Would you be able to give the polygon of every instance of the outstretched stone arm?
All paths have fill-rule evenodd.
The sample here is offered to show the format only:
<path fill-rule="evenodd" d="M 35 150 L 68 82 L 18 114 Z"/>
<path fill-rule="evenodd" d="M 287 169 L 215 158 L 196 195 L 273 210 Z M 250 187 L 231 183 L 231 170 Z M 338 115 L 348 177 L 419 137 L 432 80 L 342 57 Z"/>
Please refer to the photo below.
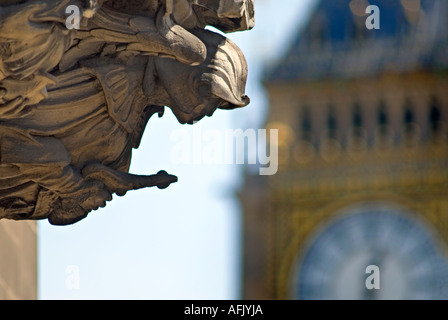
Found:
<path fill-rule="evenodd" d="M 156 186 L 160 189 L 165 189 L 172 183 L 177 182 L 177 177 L 169 174 L 163 170 L 154 175 L 136 175 L 116 170 L 98 163 L 99 164 L 92 164 L 87 166 L 81 171 L 85 179 L 94 179 L 102 182 L 111 193 L 115 193 L 120 196 L 123 196 L 127 191 Z"/>

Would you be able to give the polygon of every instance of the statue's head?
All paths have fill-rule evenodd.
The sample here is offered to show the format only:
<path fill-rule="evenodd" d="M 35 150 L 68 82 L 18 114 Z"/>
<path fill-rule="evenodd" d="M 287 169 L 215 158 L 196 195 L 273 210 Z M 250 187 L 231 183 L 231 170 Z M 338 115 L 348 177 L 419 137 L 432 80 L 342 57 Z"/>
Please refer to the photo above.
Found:
<path fill-rule="evenodd" d="M 205 116 L 211 116 L 216 109 L 233 109 L 243 107 L 250 103 L 250 99 L 244 94 L 247 77 L 247 63 L 241 50 L 230 40 L 216 33 L 205 30 L 197 30 L 192 32 L 204 42 L 207 48 L 207 57 L 204 63 L 198 66 L 190 66 L 174 60 L 166 58 L 156 59 L 156 68 L 160 83 L 169 97 L 170 103 L 166 105 L 171 108 L 178 121 L 183 124 L 198 121 Z"/>

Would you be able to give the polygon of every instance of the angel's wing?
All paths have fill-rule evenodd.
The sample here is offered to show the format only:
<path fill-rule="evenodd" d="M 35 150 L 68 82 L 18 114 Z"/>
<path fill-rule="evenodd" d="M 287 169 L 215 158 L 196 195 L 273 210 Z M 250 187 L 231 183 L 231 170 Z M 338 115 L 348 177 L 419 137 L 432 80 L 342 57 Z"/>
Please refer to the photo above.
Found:
<path fill-rule="evenodd" d="M 147 105 L 147 99 L 143 93 L 141 84 L 143 81 L 144 74 L 143 70 L 132 70 L 128 67 L 108 60 L 99 62 L 96 59 L 91 61 L 89 60 L 83 63 L 83 67 L 91 72 L 98 79 L 102 86 L 107 105 L 109 115 L 131 135 L 139 123 L 141 114 Z"/>
<path fill-rule="evenodd" d="M 64 71 L 70 68 L 83 58 L 96 53 L 105 54 L 110 54 L 118 52 L 104 50 L 106 44 L 115 45 L 118 51 L 132 51 L 147 55 L 160 56 L 172 58 L 189 65 L 197 65 L 205 61 L 206 51 L 205 45 L 194 35 L 179 25 L 175 24 L 162 7 L 157 10 L 153 18 L 120 12 L 107 6 L 103 6 L 89 22 L 85 28 L 77 32 L 78 43 L 71 48 L 64 56 L 60 65 L 60 70 Z M 106 49 L 111 50 L 111 45 Z"/>

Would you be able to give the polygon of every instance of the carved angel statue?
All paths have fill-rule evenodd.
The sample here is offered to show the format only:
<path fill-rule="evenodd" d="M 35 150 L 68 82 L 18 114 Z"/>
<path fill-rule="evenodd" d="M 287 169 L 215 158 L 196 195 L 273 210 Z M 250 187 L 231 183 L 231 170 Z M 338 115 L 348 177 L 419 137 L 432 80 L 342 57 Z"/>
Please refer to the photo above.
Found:
<path fill-rule="evenodd" d="M 214 113 L 216 109 L 231 109 L 246 106 L 250 101 L 244 93 L 247 74 L 247 64 L 239 48 L 225 37 L 204 29 L 207 24 L 226 32 L 251 29 L 254 23 L 253 0 L 55 0 L 0 0 L 0 219 L 48 219 L 51 224 L 62 225 L 74 223 L 86 217 L 90 211 L 103 207 L 113 194 L 123 195 L 130 190 L 153 186 L 164 188 L 177 181 L 176 177 L 161 171 L 156 175 L 141 176 L 128 173 L 133 148 L 137 148 L 148 120 L 154 113 L 162 117 L 165 105 L 170 108 L 180 123 L 190 124 Z M 66 28 L 67 8 L 70 4 L 80 8 L 80 29 Z"/>

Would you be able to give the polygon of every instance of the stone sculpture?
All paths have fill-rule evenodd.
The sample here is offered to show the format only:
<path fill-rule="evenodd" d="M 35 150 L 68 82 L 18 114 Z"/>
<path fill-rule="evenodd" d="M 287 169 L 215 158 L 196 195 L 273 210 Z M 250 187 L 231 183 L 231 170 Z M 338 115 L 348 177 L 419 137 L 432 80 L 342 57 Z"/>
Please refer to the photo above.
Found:
<path fill-rule="evenodd" d="M 57 225 L 72 224 L 86 217 L 90 211 L 103 207 L 113 194 L 123 195 L 130 190 L 153 186 L 164 188 L 177 181 L 176 177 L 161 170 L 157 175 L 141 176 L 128 174 L 133 147 L 137 148 L 149 118 L 156 113 L 162 117 L 165 105 L 170 108 L 180 123 L 190 124 L 212 114 L 217 108 L 230 109 L 247 106 L 249 99 L 244 94 L 247 71 L 246 61 L 237 46 L 223 36 L 204 29 L 207 24 L 226 32 L 251 29 L 254 23 L 254 0 L 77 0 L 0 0 L 0 219 L 48 219 L 50 223 Z M 79 29 L 68 29 L 66 9 L 70 5 L 76 5 L 81 11 Z"/>

